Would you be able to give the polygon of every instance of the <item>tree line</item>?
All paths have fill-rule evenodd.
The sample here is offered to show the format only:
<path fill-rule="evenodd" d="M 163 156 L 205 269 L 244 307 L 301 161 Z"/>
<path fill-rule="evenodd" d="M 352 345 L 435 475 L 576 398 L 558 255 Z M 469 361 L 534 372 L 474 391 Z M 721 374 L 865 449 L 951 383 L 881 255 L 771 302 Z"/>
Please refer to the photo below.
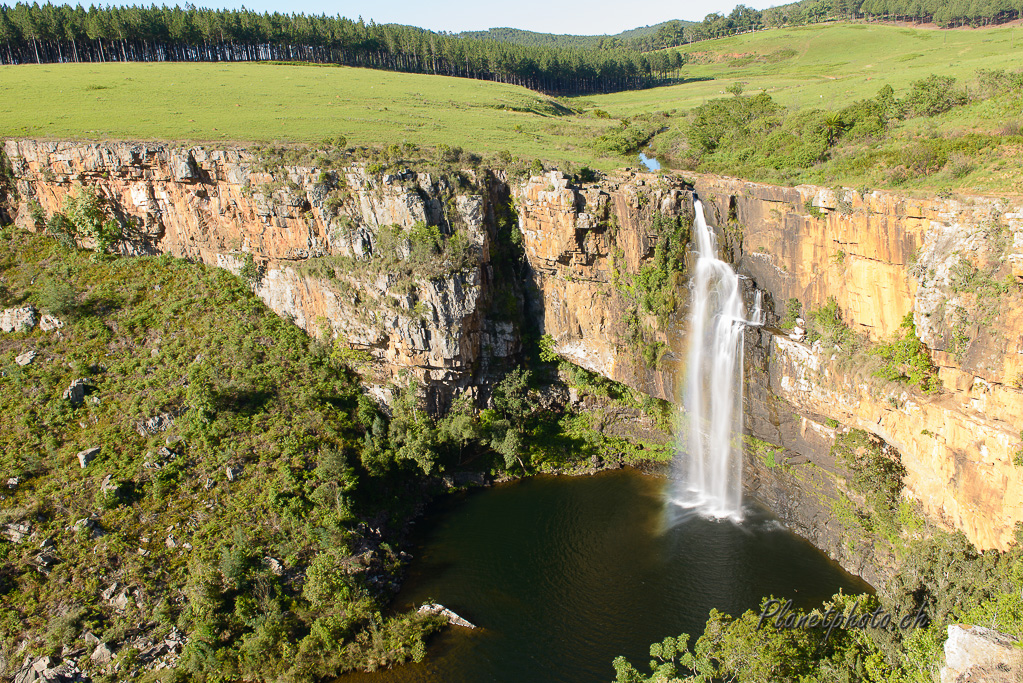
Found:
<path fill-rule="evenodd" d="M 259 13 L 248 10 L 213 10 L 193 7 L 90 7 L 18 3 L 12 7 L 0 4 L 0 63 L 13 64 L 32 63 L 134 61 L 232 62 L 265 60 L 318 62 L 410 72 L 465 77 L 511 83 L 549 94 L 577 94 L 609 92 L 662 85 L 679 78 L 684 59 L 681 55 L 647 55 L 624 49 L 600 50 L 526 46 L 509 43 L 457 37 L 408 26 L 376 23 L 322 15 Z"/>
<path fill-rule="evenodd" d="M 761 11 L 739 4 L 727 15 L 716 13 L 708 14 L 703 21 L 681 27 L 681 39 L 674 35 L 666 40 L 660 35 L 660 43 L 675 41 L 674 45 L 693 42 L 769 28 L 803 25 L 838 20 L 901 21 L 920 23 L 934 23 L 944 28 L 995 25 L 1023 18 L 1023 0 L 803 0 Z M 669 43 L 661 47 L 672 47 Z"/>
<path fill-rule="evenodd" d="M 461 32 L 459 36 L 532 46 L 566 48 L 599 49 L 603 50 L 624 49 L 640 52 L 648 52 L 677 46 L 683 43 L 683 28 L 695 22 L 676 20 L 670 20 L 655 25 L 636 28 L 613 35 L 580 35 L 541 33 L 506 27 L 492 28 L 485 31 Z"/>

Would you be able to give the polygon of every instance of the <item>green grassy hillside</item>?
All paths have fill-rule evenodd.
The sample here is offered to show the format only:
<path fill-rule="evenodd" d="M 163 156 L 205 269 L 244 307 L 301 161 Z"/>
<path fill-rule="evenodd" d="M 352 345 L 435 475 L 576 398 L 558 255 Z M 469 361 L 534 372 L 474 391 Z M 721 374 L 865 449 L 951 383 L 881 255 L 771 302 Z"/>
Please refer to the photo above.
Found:
<path fill-rule="evenodd" d="M 683 68 L 691 82 L 677 86 L 588 97 L 552 99 L 516 86 L 474 80 L 336 67 L 259 64 L 114 64 L 0 66 L 0 136 L 91 139 L 122 138 L 228 143 L 277 142 L 315 143 L 342 135 L 355 147 L 408 143 L 422 147 L 455 146 L 491 157 L 488 163 L 507 164 L 509 156 L 527 160 L 541 158 L 568 170 L 584 165 L 599 169 L 635 164 L 635 150 L 648 143 L 675 168 L 712 171 L 778 183 L 808 182 L 938 192 L 1020 193 L 1022 179 L 1012 159 L 1020 152 L 1021 92 L 1011 77 L 998 82 L 978 78 L 979 70 L 1012 72 L 1021 63 L 1023 30 L 1015 27 L 942 31 L 871 24 L 838 23 L 767 31 L 693 44 L 684 48 L 691 62 Z M 690 132 L 696 109 L 739 88 L 746 94 L 765 93 L 772 97 L 773 116 L 713 154 L 692 147 Z M 902 107 L 867 135 L 846 135 L 856 124 L 855 116 L 822 133 L 823 120 L 889 85 L 899 101 L 911 96 L 916 83 L 933 75 L 955 78 L 956 106 L 927 112 Z M 807 139 L 823 134 L 830 139 L 824 149 L 767 158 L 754 150 L 774 129 Z M 903 162 L 908 147 L 912 163 Z"/>
<path fill-rule="evenodd" d="M 680 48 L 691 60 L 683 69 L 687 78 L 707 80 L 676 86 L 582 98 L 615 115 L 632 115 L 672 108 L 688 108 L 727 93 L 730 85 L 741 81 L 747 91 L 765 90 L 784 106 L 838 109 L 853 100 L 873 96 L 882 85 L 889 84 L 897 91 L 908 88 L 912 82 L 933 73 L 968 80 L 973 78 L 977 69 L 1018 69 L 1023 61 L 1023 27 L 953 30 L 917 29 L 877 24 L 836 23 L 771 30 L 696 43 Z"/>
<path fill-rule="evenodd" d="M 484 153 L 507 151 L 516 156 L 588 163 L 597 156 L 586 146 L 589 137 L 614 123 L 576 114 L 556 101 L 518 86 L 450 77 L 406 74 L 355 68 L 252 64 L 107 64 L 24 65 L 0 67 L 0 136 L 75 139 L 137 139 L 217 142 L 317 142 L 343 134 L 352 145 L 380 145 L 407 142 L 422 146 L 449 145 Z"/>
<path fill-rule="evenodd" d="M 359 470 L 360 418 L 374 420 L 354 377 L 301 331 L 266 308 L 237 276 L 168 257 L 123 259 L 66 250 L 50 239 L 7 228 L 0 232 L 0 306 L 43 306 L 66 322 L 60 330 L 5 333 L 0 338 L 0 468 L 5 478 L 0 526 L 0 660 L 7 671 L 27 654 L 60 656 L 62 645 L 92 648 L 82 637 L 87 630 L 109 645 L 124 676 L 146 663 L 130 644 L 137 636 L 157 640 L 177 626 L 189 639 L 178 661 L 177 679 L 202 679 L 212 674 L 263 681 L 283 674 L 302 680 L 349 668 L 378 666 L 411 657 L 435 623 L 414 615 L 382 618 L 391 575 L 401 558 L 359 523 L 387 509 L 373 524 L 395 529 L 411 511 L 412 499 L 394 493 L 415 476 L 398 466 L 389 476 L 371 477 Z M 83 402 L 76 406 L 61 395 L 79 377 L 89 383 Z M 12 539 L 9 524 L 22 527 L 30 538 Z M 29 350 L 38 354 L 24 367 L 14 359 Z M 83 469 L 76 454 L 98 449 Z M 106 667 L 93 664 L 94 677 Z"/>

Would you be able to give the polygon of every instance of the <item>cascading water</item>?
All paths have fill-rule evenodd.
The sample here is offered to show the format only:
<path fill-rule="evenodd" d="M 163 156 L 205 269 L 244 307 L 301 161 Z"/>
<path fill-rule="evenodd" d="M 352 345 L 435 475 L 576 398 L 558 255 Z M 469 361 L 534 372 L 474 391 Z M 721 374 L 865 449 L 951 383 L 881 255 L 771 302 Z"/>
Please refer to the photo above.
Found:
<path fill-rule="evenodd" d="M 684 457 L 675 459 L 675 502 L 714 517 L 742 520 L 743 343 L 745 327 L 763 325 L 760 296 L 757 291 L 752 318 L 746 319 L 739 277 L 728 264 L 718 258 L 714 235 L 705 220 L 702 203 L 694 197 L 694 231 L 698 254 L 692 285 L 693 293 L 690 315 L 689 346 L 685 385 L 683 427 L 680 431 L 679 447 Z"/>

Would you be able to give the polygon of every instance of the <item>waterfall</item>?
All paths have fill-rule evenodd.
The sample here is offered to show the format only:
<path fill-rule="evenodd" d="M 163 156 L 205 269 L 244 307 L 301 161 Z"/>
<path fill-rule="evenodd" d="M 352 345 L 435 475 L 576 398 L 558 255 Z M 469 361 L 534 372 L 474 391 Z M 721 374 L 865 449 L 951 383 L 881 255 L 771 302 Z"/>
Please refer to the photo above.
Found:
<path fill-rule="evenodd" d="M 705 220 L 702 203 L 694 197 L 694 234 L 698 255 L 692 283 L 688 357 L 683 402 L 684 410 L 678 448 L 681 456 L 675 459 L 674 502 L 711 516 L 739 521 L 742 517 L 743 345 L 745 327 L 763 325 L 760 293 L 757 291 L 752 318 L 746 318 L 739 277 L 728 264 L 718 258 L 714 235 Z"/>

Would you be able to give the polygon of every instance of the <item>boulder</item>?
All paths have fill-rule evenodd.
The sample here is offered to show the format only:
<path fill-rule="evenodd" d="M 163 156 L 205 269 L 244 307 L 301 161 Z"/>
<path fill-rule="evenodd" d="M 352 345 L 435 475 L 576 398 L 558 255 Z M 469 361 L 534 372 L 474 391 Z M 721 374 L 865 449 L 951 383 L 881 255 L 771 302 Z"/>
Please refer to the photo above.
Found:
<path fill-rule="evenodd" d="M 448 623 L 470 629 L 475 629 L 476 626 L 449 609 L 440 604 L 425 604 L 416 611 L 419 613 L 425 613 L 438 615 L 447 619 Z"/>
<path fill-rule="evenodd" d="M 73 407 L 78 407 L 83 403 L 88 382 L 85 378 L 78 378 L 73 381 L 63 393 L 62 398 L 70 401 Z"/>
<path fill-rule="evenodd" d="M 176 153 L 171 156 L 170 164 L 174 179 L 179 182 L 186 181 L 194 181 L 199 179 L 199 175 L 197 167 L 191 152 L 187 152 L 181 153 Z"/>
<path fill-rule="evenodd" d="M 126 610 L 133 602 L 133 601 L 129 594 L 127 589 L 124 589 L 114 597 L 109 603 L 116 609 L 120 611 Z"/>
<path fill-rule="evenodd" d="M 90 447 L 92 448 L 85 449 L 77 453 L 77 458 L 82 469 L 86 468 L 91 461 L 98 455 L 101 449 L 98 447 Z"/>
<path fill-rule="evenodd" d="M 31 532 L 31 525 L 27 522 L 16 522 L 5 525 L 3 531 L 3 535 L 9 540 L 16 543 L 20 543 L 30 536 Z"/>
<path fill-rule="evenodd" d="M 278 560 L 272 557 L 265 557 L 264 559 L 267 566 L 274 575 L 278 577 L 284 575 L 284 565 Z"/>
<path fill-rule="evenodd" d="M 28 332 L 37 324 L 37 312 L 35 308 L 31 306 L 26 307 L 5 309 L 0 315 L 0 329 L 4 332 Z"/>
<path fill-rule="evenodd" d="M 119 589 L 122 586 L 116 581 L 101 592 L 101 598 L 106 601 L 110 601 Z"/>
<path fill-rule="evenodd" d="M 108 645 L 101 642 L 94 650 L 90 658 L 94 662 L 98 664 L 104 664 L 108 663 L 112 660 L 114 653 Z"/>
<path fill-rule="evenodd" d="M 15 360 L 16 364 L 20 366 L 26 366 L 31 363 L 38 356 L 38 352 L 34 350 L 28 350 L 21 354 L 16 357 Z"/>
<path fill-rule="evenodd" d="M 166 430 L 173 425 L 174 420 L 173 416 L 168 413 L 163 413 L 136 423 L 136 429 L 140 436 L 150 436 Z"/>
<path fill-rule="evenodd" d="M 954 624 L 947 627 L 948 636 L 944 646 L 945 664 L 940 673 L 940 683 L 964 683 L 978 681 L 989 683 L 1016 683 L 1023 679 L 1023 650 L 1017 646 L 1019 639 L 985 627 L 959 624 Z"/>
<path fill-rule="evenodd" d="M 39 320 L 39 328 L 43 331 L 50 331 L 59 329 L 64 327 L 65 323 L 49 313 L 44 313 Z"/>
<path fill-rule="evenodd" d="M 41 552 L 35 559 L 35 564 L 37 571 L 44 575 L 48 575 L 51 570 L 60 560 L 54 554 L 47 552 Z"/>
<path fill-rule="evenodd" d="M 14 683 L 31 683 L 35 681 L 50 681 L 71 680 L 67 675 L 67 671 L 74 668 L 63 663 L 55 657 L 41 657 L 34 660 L 27 657 L 24 666 L 14 674 Z"/>

